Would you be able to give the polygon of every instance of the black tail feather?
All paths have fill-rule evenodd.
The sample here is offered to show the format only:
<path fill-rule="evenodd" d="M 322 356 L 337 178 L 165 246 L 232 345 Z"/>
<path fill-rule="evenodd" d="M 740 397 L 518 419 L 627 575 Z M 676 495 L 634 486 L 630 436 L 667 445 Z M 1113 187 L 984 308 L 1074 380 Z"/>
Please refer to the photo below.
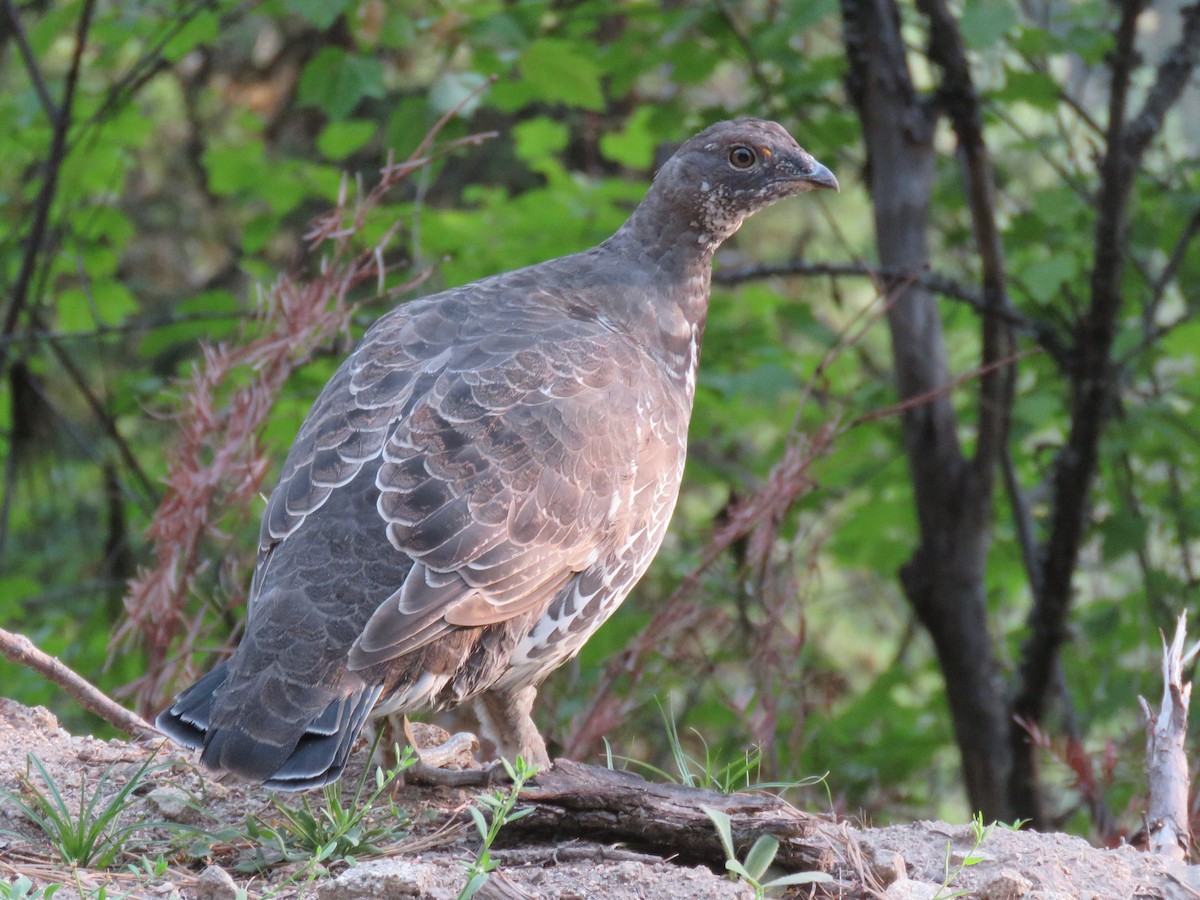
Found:
<path fill-rule="evenodd" d="M 336 716 L 337 727 L 328 733 L 310 725 L 293 752 L 271 778 L 263 782 L 265 786 L 283 790 L 300 790 L 323 786 L 340 777 L 346 765 L 353 745 L 382 689 L 381 685 L 368 691 L 360 692 L 332 703 L 315 721 L 326 727 L 331 716 Z"/>
<path fill-rule="evenodd" d="M 230 771 L 274 789 L 296 791 L 322 786 L 338 779 L 344 770 L 352 747 L 382 690 L 381 685 L 363 689 L 334 701 L 314 717 L 293 742 L 280 744 L 255 735 L 253 717 L 246 717 L 246 723 L 217 728 L 211 727 L 211 713 L 214 695 L 225 683 L 228 673 L 226 662 L 221 664 L 179 695 L 174 704 L 160 713 L 155 722 L 157 728 L 173 740 L 190 749 L 202 749 L 201 761 L 209 769 Z"/>
<path fill-rule="evenodd" d="M 155 727 L 176 742 L 190 749 L 202 749 L 208 731 L 214 693 L 224 684 L 228 673 L 227 662 L 221 662 L 211 671 L 180 694 L 172 705 L 160 713 L 155 720 Z"/>

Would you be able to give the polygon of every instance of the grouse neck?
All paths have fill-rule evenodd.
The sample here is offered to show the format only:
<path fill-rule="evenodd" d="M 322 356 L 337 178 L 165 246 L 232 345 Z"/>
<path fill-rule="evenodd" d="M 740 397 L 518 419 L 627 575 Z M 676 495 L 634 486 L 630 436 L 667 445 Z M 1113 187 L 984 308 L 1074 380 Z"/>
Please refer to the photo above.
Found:
<path fill-rule="evenodd" d="M 614 280 L 634 289 L 624 293 L 623 308 L 609 311 L 630 334 L 634 335 L 672 378 L 685 388 L 689 403 L 694 389 L 700 346 L 708 311 L 712 260 L 716 246 L 692 225 L 672 225 L 670 216 L 658 217 L 652 205 L 644 202 L 612 237 L 601 246 L 618 272 Z"/>

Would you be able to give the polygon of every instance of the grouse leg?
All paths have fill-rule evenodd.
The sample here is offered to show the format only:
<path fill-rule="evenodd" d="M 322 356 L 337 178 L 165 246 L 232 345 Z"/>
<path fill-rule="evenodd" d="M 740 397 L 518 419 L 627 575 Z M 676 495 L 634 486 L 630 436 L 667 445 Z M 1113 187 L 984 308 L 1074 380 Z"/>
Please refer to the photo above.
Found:
<path fill-rule="evenodd" d="M 514 691 L 499 689 L 483 693 L 476 704 L 476 710 L 485 734 L 496 743 L 498 755 L 511 761 L 520 755 L 528 765 L 535 766 L 540 770 L 547 770 L 551 764 L 544 740 L 533 721 L 531 713 L 537 690 L 535 686 L 531 685 Z"/>

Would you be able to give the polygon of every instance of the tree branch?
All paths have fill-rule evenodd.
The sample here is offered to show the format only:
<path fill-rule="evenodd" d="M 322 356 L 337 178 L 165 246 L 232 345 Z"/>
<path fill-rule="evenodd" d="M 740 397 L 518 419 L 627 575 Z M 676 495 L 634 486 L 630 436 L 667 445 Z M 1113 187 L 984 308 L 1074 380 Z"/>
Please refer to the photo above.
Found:
<path fill-rule="evenodd" d="M 1126 1 L 1117 33 L 1117 45 L 1113 53 L 1107 146 L 1101 168 L 1094 250 L 1091 304 L 1075 342 L 1081 357 L 1080 375 L 1075 376 L 1071 432 L 1055 466 L 1055 504 L 1050 534 L 1043 556 L 1047 599 L 1031 616 L 1031 636 L 1025 648 L 1018 710 L 1033 721 L 1040 721 L 1047 677 L 1060 644 L 1065 638 L 1065 618 L 1070 599 L 1070 581 L 1077 564 L 1078 549 L 1085 527 L 1087 495 L 1096 466 L 1101 423 L 1111 415 L 1112 363 L 1110 356 L 1121 299 L 1119 280 L 1125 264 L 1122 249 L 1134 162 L 1125 145 L 1125 110 L 1135 56 L 1136 20 L 1142 8 L 1142 0 Z"/>
<path fill-rule="evenodd" d="M 161 734 L 148 723 L 110 698 L 64 663 L 38 649 L 26 636 L 0 629 L 0 652 L 13 663 L 29 668 L 63 688 L 87 710 L 100 717 L 125 733 L 138 738 L 161 739 Z"/>
<path fill-rule="evenodd" d="M 108 91 L 103 101 L 99 104 L 94 113 L 83 122 L 80 131 L 81 135 L 102 122 L 125 103 L 156 75 L 168 68 L 169 64 L 161 57 L 163 49 L 204 9 L 216 6 L 215 0 L 196 0 L 189 7 L 172 17 L 170 26 L 133 64 L 130 68 Z M 221 23 L 222 32 L 229 22 L 238 18 L 253 4 L 248 3 L 231 12 Z"/>
<path fill-rule="evenodd" d="M 1182 36 L 1159 65 L 1154 82 L 1139 113 L 1126 129 L 1125 150 L 1135 168 L 1151 142 L 1161 130 L 1166 115 L 1180 98 L 1189 81 L 1200 56 L 1200 3 L 1181 8 Z"/>
<path fill-rule="evenodd" d="M 1186 257 L 1186 251 L 1195 237 L 1200 231 L 1200 208 L 1196 208 L 1176 242 L 1166 264 L 1154 282 L 1152 295 L 1143 310 L 1143 339 L 1136 348 L 1120 359 L 1123 364 L 1157 341 L 1169 327 L 1175 327 L 1179 322 L 1160 327 L 1155 324 L 1160 304 L 1162 299 Z M 1183 319 L 1189 318 L 1194 312 L 1189 308 Z"/>
<path fill-rule="evenodd" d="M 929 56 L 944 72 L 938 95 L 951 120 L 958 139 L 976 247 L 981 264 L 983 290 L 982 361 L 984 368 L 978 400 L 978 423 L 974 464 L 979 481 L 981 498 L 990 505 L 996 465 L 1007 439 L 1016 367 L 986 368 L 998 360 L 1013 357 L 1016 343 L 1003 314 L 1011 306 L 1006 291 L 1005 265 L 1000 235 L 994 214 L 995 194 L 994 171 L 983 136 L 982 115 L 966 52 L 956 21 L 943 0 L 918 0 L 917 5 L 929 20 Z"/>
<path fill-rule="evenodd" d="M 713 274 L 712 283 L 733 285 L 779 276 L 821 277 L 865 277 L 877 282 L 884 280 L 908 283 L 965 303 L 977 312 L 984 312 L 984 301 L 981 293 L 944 274 L 930 271 L 910 272 L 864 263 L 814 263 L 801 260 L 792 260 L 781 263 L 765 263 L 718 269 Z M 1006 314 L 1015 325 L 1033 330 L 1036 326 L 1015 310 L 1009 310 Z"/>
<path fill-rule="evenodd" d="M 1054 666 L 1066 637 L 1066 618 L 1072 598 L 1072 578 L 1077 568 L 1079 551 L 1088 523 L 1088 501 L 1098 462 L 1100 438 L 1113 412 L 1119 374 L 1112 353 L 1123 301 L 1121 282 L 1125 264 L 1128 209 L 1136 172 L 1147 147 L 1160 130 L 1165 116 L 1180 95 L 1200 56 L 1200 4 L 1185 8 L 1183 36 L 1161 64 L 1143 107 L 1131 124 L 1126 117 L 1132 75 L 1137 63 L 1136 22 L 1145 5 L 1144 0 L 1126 0 L 1121 10 L 1114 49 L 1110 55 L 1111 79 L 1105 153 L 1101 162 L 1093 256 L 1090 305 L 1075 336 L 1074 349 L 1080 363 L 1072 373 L 1071 428 L 1053 469 L 1054 506 L 1042 556 L 1044 599 L 1032 609 L 1029 619 L 1029 636 L 1022 650 L 1014 714 L 1027 721 L 1041 721 Z"/>
<path fill-rule="evenodd" d="M 882 295 L 901 286 L 917 287 L 964 303 L 977 313 L 998 316 L 1011 328 L 1030 337 L 1052 357 L 1061 368 L 1066 369 L 1069 362 L 1062 335 L 1052 323 L 1029 317 L 1010 305 L 1000 309 L 988 309 L 982 293 L 944 274 L 926 269 L 918 271 L 904 271 L 899 268 L 861 263 L 814 263 L 801 260 L 792 260 L 781 263 L 766 263 L 724 268 L 714 271 L 712 281 L 716 284 L 734 285 L 776 277 L 865 277 L 872 280 Z"/>
<path fill-rule="evenodd" d="M 1009 819 L 1007 792 L 1009 768 L 1007 712 L 990 637 L 983 577 L 990 538 L 990 488 L 962 453 L 957 417 L 947 388 L 950 383 L 944 336 L 935 300 L 928 288 L 900 279 L 886 284 L 895 378 L 902 402 L 929 396 L 932 401 L 904 409 L 903 424 L 904 444 L 914 490 L 920 540 L 899 574 L 905 596 L 932 638 L 946 687 L 969 805 L 989 818 Z M 895 0 L 842 0 L 844 39 L 849 60 L 848 87 L 863 128 L 879 258 L 884 265 L 902 273 L 925 272 L 929 261 L 929 214 L 937 155 L 933 142 L 935 116 L 931 104 L 916 91 L 908 66 L 899 8 Z M 980 306 L 987 314 L 998 307 L 987 297 Z"/>
<path fill-rule="evenodd" d="M 51 97 L 43 75 L 31 47 L 17 11 L 10 0 L 3 0 L 3 10 L 22 57 L 28 75 L 46 115 L 52 126 L 57 125 L 62 113 Z"/>
<path fill-rule="evenodd" d="M 7 337 L 15 331 L 19 318 L 29 299 L 29 289 L 41 253 L 50 212 L 57 190 L 59 174 L 63 163 L 75 92 L 94 8 L 95 0 L 84 0 L 75 35 L 75 47 L 64 85 L 63 99 L 58 107 L 59 115 L 51 121 L 54 127 L 49 151 L 43 170 L 42 184 L 35 205 L 34 217 L 26 238 L 24 255 L 4 313 L 0 334 Z M 0 379 L 7 367 L 7 348 L 0 343 Z"/>

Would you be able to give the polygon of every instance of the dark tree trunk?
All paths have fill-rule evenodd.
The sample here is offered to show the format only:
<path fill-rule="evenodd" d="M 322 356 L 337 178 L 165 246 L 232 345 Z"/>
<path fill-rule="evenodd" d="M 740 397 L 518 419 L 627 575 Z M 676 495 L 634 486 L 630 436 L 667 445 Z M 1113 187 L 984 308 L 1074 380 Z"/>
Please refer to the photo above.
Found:
<path fill-rule="evenodd" d="M 927 230 L 935 157 L 932 141 L 935 113 L 916 92 L 908 70 L 897 8 L 891 0 L 843 0 L 844 33 L 850 65 L 850 90 L 863 126 L 880 264 L 890 270 L 913 273 L 914 278 L 886 279 L 896 382 L 901 397 L 909 402 L 903 420 L 904 443 L 915 491 L 919 545 L 900 573 L 905 594 L 930 634 L 943 672 L 969 803 L 989 820 L 1009 818 L 1008 787 L 1011 759 L 1008 741 L 1007 707 L 990 640 L 984 590 L 985 567 L 990 540 L 991 478 L 964 457 L 957 438 L 940 318 L 933 294 L 915 280 L 929 265 Z"/>

